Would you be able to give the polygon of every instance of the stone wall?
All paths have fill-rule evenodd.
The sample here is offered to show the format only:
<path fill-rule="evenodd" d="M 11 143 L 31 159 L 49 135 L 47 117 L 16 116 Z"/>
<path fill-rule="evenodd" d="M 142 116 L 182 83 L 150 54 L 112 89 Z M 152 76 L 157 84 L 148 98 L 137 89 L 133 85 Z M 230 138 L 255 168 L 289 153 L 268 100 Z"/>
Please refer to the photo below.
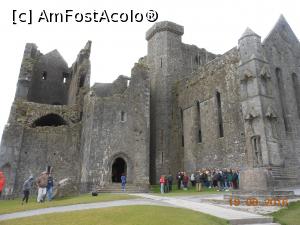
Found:
<path fill-rule="evenodd" d="M 130 85 L 121 93 L 114 94 L 109 89 L 106 94 L 98 90 L 91 89 L 91 92 L 85 96 L 85 100 L 83 118 L 82 142 L 81 146 L 83 154 L 82 175 L 82 183 L 86 184 L 82 190 L 89 190 L 105 186 L 112 183 L 112 166 L 116 159 L 120 157 L 126 162 L 127 169 L 126 171 L 128 183 L 145 186 L 149 185 L 149 99 L 150 97 L 148 68 L 141 64 L 136 64 L 132 70 L 132 75 Z M 119 76 L 117 83 L 121 83 Z M 110 87 L 115 86 L 115 82 Z M 108 97 L 107 93 L 112 93 Z M 102 87 L 98 85 L 97 89 Z M 99 97 L 98 93 L 102 93 Z"/>
<path fill-rule="evenodd" d="M 193 76 L 188 79 L 184 79 L 177 83 L 173 91 L 177 98 L 177 102 L 173 108 L 173 118 L 181 122 L 174 122 L 173 130 L 174 138 L 181 141 L 177 142 L 178 146 L 176 148 L 182 149 L 181 158 L 183 162 L 176 170 L 183 170 L 190 173 L 200 168 L 207 167 L 240 167 L 244 164 L 245 150 L 245 142 L 243 122 L 240 107 L 239 79 L 237 69 L 239 59 L 238 50 L 235 48 L 208 63 L 194 72 Z M 219 92 L 221 99 L 221 112 L 223 131 L 222 136 L 220 133 L 219 118 L 216 93 Z M 201 134 L 198 133 L 201 129 Z"/>
<path fill-rule="evenodd" d="M 276 135 L 279 143 L 281 156 L 284 161 L 284 166 L 286 167 L 286 171 L 283 175 L 286 177 L 291 177 L 291 180 L 295 180 L 296 175 L 299 182 L 300 176 L 298 172 L 300 168 L 300 113 L 300 108 L 299 101 L 300 97 L 299 93 L 300 87 L 300 45 L 299 41 L 282 15 L 279 20 L 267 38 L 263 42 L 266 59 L 269 63 L 270 69 L 271 84 L 270 88 L 273 96 L 276 112 L 278 116 L 277 123 Z M 280 181 L 282 185 L 286 181 Z"/>
<path fill-rule="evenodd" d="M 148 65 L 150 69 L 151 91 L 151 110 L 150 115 L 151 125 L 150 157 L 151 179 L 152 183 L 158 182 L 160 175 L 170 173 L 175 173 L 174 167 L 174 162 L 179 162 L 180 160 L 177 153 L 177 149 L 173 147 L 174 145 L 172 138 L 172 104 L 175 96 L 171 94 L 173 86 L 177 80 L 191 76 L 191 72 L 215 57 L 215 55 L 197 47 L 192 45 L 183 44 L 181 38 L 184 32 L 183 27 L 171 22 L 165 21 L 154 24 L 147 32 L 146 37 L 148 44 L 148 53 L 146 59 Z"/>
<path fill-rule="evenodd" d="M 1 149 L 1 154 L 0 167 L 10 164 L 13 177 L 8 177 L 9 188 L 16 194 L 21 194 L 21 189 L 24 181 L 32 174 L 35 178 L 43 171 L 45 171 L 48 165 L 53 167 L 53 175 L 57 181 L 67 177 L 71 178 L 74 183 L 78 184 L 79 182 L 81 164 L 80 159 L 80 133 L 81 129 L 80 116 L 80 112 L 75 104 L 73 107 L 65 106 L 60 106 L 41 104 L 17 100 L 13 103 L 11 114 L 6 129 L 2 138 Z M 43 124 L 35 125 L 35 122 L 42 118 L 46 117 L 49 115 L 56 115 L 66 124 L 57 126 L 56 124 L 44 126 Z"/>

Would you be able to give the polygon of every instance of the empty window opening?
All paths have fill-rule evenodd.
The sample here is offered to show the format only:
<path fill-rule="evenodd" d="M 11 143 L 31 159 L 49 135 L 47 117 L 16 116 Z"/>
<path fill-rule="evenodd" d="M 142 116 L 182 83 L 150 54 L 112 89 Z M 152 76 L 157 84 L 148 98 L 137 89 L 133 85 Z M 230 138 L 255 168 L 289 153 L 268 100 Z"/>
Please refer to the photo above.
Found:
<path fill-rule="evenodd" d="M 263 162 L 262 164 L 262 156 L 260 140 L 260 136 L 256 135 L 256 136 L 251 137 L 251 141 L 253 153 L 254 165 L 255 166 L 262 166 Z"/>
<path fill-rule="evenodd" d="M 183 111 L 184 110 L 180 109 L 180 117 L 182 129 L 183 129 Z"/>
<path fill-rule="evenodd" d="M 127 171 L 127 165 L 124 159 L 120 157 L 119 157 L 115 159 L 113 164 L 112 165 L 112 182 L 121 183 L 121 177 L 122 175 L 126 175 Z"/>
<path fill-rule="evenodd" d="M 221 96 L 220 92 L 216 91 L 217 107 L 218 121 L 219 137 L 224 137 L 224 133 L 223 124 L 222 116 L 221 101 Z"/>
<path fill-rule="evenodd" d="M 46 80 L 47 78 L 47 73 L 48 72 L 44 71 L 42 73 L 42 80 Z"/>
<path fill-rule="evenodd" d="M 202 143 L 202 132 L 200 128 L 198 131 L 198 143 Z"/>
<path fill-rule="evenodd" d="M 198 132 L 198 143 L 201 143 L 202 142 L 202 138 L 201 123 L 201 112 L 200 103 L 201 102 L 197 101 L 197 116 Z"/>
<path fill-rule="evenodd" d="M 162 58 L 160 58 L 160 66 L 162 69 Z"/>
<path fill-rule="evenodd" d="M 299 118 L 300 118 L 300 96 L 299 83 L 298 78 L 296 73 L 293 73 L 292 76 L 293 85 L 295 98 L 296 102 L 297 113 Z"/>
<path fill-rule="evenodd" d="M 80 79 L 79 86 L 80 88 L 84 86 L 85 80 L 85 76 L 81 76 Z"/>
<path fill-rule="evenodd" d="M 161 164 L 165 163 L 164 162 L 164 152 L 161 152 Z"/>
<path fill-rule="evenodd" d="M 67 79 L 69 76 L 69 74 L 65 72 L 63 72 L 63 84 L 66 84 L 67 83 Z"/>
<path fill-rule="evenodd" d="M 180 109 L 180 113 L 181 125 L 182 131 L 181 144 L 183 148 L 184 146 L 184 123 L 183 118 L 184 120 L 183 115 L 183 109 Z"/>
<path fill-rule="evenodd" d="M 125 122 L 127 120 L 127 116 L 125 112 L 123 111 L 121 111 L 120 116 L 120 118 L 121 122 Z"/>
<path fill-rule="evenodd" d="M 58 126 L 67 125 L 66 121 L 60 116 L 56 114 L 50 114 L 43 116 L 33 122 L 32 127 L 49 126 L 54 126 L 54 127 Z"/>
<path fill-rule="evenodd" d="M 200 56 L 196 55 L 198 56 L 195 56 L 195 60 L 194 60 L 196 65 L 200 65 Z"/>
<path fill-rule="evenodd" d="M 275 72 L 278 86 L 278 90 L 280 102 L 283 119 L 284 125 L 286 131 L 290 131 L 289 120 L 288 122 L 287 114 L 287 110 L 285 96 L 284 87 L 282 77 L 282 72 L 280 68 L 276 68 Z"/>
<path fill-rule="evenodd" d="M 128 88 L 130 84 L 130 79 L 128 79 L 126 84 L 127 86 Z"/>

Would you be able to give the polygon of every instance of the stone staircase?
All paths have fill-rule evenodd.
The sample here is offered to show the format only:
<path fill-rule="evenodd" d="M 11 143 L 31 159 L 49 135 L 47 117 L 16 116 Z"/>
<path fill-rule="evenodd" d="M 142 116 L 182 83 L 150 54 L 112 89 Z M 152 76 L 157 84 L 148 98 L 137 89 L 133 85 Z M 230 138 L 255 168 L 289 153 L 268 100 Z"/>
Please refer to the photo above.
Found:
<path fill-rule="evenodd" d="M 121 183 L 111 183 L 113 184 L 106 185 L 102 187 L 98 187 L 97 190 L 98 193 L 123 193 L 121 189 Z M 126 188 L 125 193 L 148 193 L 149 191 L 149 186 L 144 185 L 126 184 Z"/>
<path fill-rule="evenodd" d="M 292 186 L 297 184 L 297 176 L 296 169 L 294 168 L 288 167 L 284 168 L 275 166 L 273 166 L 271 171 L 274 181 L 275 187 L 279 187 Z"/>

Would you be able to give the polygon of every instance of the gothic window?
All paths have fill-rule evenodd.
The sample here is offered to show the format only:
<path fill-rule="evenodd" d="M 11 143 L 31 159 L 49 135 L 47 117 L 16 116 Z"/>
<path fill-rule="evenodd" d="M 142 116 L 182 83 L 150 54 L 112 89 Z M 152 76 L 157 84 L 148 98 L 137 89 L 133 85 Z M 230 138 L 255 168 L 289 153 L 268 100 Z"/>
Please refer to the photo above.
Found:
<path fill-rule="evenodd" d="M 292 75 L 292 79 L 294 92 L 296 103 L 297 112 L 299 119 L 300 117 L 300 96 L 299 83 L 298 78 L 296 73 L 293 73 Z"/>
<path fill-rule="evenodd" d="M 290 131 L 289 120 L 288 122 L 287 113 L 287 109 L 286 104 L 285 93 L 283 81 L 282 76 L 282 72 L 280 68 L 276 68 L 275 72 L 276 76 L 276 77 L 278 88 L 279 97 L 282 113 L 284 125 L 286 131 Z"/>
<path fill-rule="evenodd" d="M 62 76 L 63 80 L 63 84 L 66 84 L 67 83 L 67 79 L 69 76 L 69 74 L 65 72 L 63 72 Z"/>
<path fill-rule="evenodd" d="M 48 72 L 44 71 L 42 73 L 42 80 L 46 80 L 47 78 L 47 73 Z"/>
<path fill-rule="evenodd" d="M 221 96 L 220 92 L 216 91 L 216 94 L 217 108 L 218 123 L 219 137 L 224 137 L 224 133 L 223 124 L 222 116 L 221 101 Z"/>
<path fill-rule="evenodd" d="M 256 135 L 251 137 L 251 142 L 253 153 L 254 166 L 258 167 L 261 166 L 262 166 L 262 154 L 261 149 L 260 136 L 258 135 Z"/>
<path fill-rule="evenodd" d="M 85 78 L 85 76 L 84 75 L 80 77 L 79 88 L 80 86 L 80 88 L 84 86 Z"/>

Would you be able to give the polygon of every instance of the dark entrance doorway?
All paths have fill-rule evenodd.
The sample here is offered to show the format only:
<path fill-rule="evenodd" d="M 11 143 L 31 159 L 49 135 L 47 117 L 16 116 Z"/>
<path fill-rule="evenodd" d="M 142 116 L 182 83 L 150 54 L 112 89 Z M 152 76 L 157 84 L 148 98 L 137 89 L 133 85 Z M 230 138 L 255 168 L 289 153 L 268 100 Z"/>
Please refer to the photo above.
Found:
<path fill-rule="evenodd" d="M 120 158 L 116 158 L 112 166 L 112 182 L 120 183 L 121 182 L 121 178 L 122 174 L 124 174 L 126 175 L 127 166 L 125 160 L 119 157 Z"/>

